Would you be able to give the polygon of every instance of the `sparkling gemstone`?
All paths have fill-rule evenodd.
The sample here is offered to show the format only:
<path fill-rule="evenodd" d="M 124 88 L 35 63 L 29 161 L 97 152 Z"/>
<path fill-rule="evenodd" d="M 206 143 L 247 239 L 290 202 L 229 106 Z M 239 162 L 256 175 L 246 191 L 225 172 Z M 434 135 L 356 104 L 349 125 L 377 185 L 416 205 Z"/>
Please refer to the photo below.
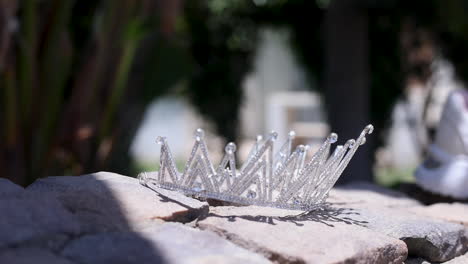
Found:
<path fill-rule="evenodd" d="M 276 168 L 275 169 L 277 170 L 282 167 L 282 163 L 280 162 L 279 161 L 276 165 Z"/>
<path fill-rule="evenodd" d="M 366 139 L 367 138 L 363 137 L 360 143 L 360 145 L 364 145 L 366 143 Z"/>
<path fill-rule="evenodd" d="M 349 148 L 353 148 L 355 144 L 355 140 L 354 139 L 348 140 L 347 144 L 348 143 L 349 144 Z"/>
<path fill-rule="evenodd" d="M 366 133 L 371 134 L 372 134 L 374 129 L 373 125 L 369 124 L 364 130 Z"/>
<path fill-rule="evenodd" d="M 274 131 L 271 131 L 270 134 L 269 134 L 272 139 L 272 140 L 276 140 L 278 136 L 278 133 Z"/>
<path fill-rule="evenodd" d="M 227 144 L 225 148 L 225 152 L 228 153 L 232 154 L 233 153 L 236 151 L 236 144 L 232 142 L 231 142 Z"/>
<path fill-rule="evenodd" d="M 198 192 L 200 192 L 204 190 L 204 189 L 201 183 L 199 182 L 195 182 L 197 183 L 194 183 L 192 190 L 193 188 L 193 191 Z"/>
<path fill-rule="evenodd" d="M 298 145 L 296 148 L 296 152 L 297 150 L 300 154 L 301 153 L 305 152 L 305 146 L 303 145 Z"/>
<path fill-rule="evenodd" d="M 156 139 L 156 143 L 160 145 L 163 144 L 164 138 L 165 137 L 158 136 Z"/>
<path fill-rule="evenodd" d="M 204 137 L 204 133 L 205 134 L 203 129 L 199 128 L 197 130 L 196 128 L 195 134 L 195 138 L 198 142 L 199 141 Z"/>
<path fill-rule="evenodd" d="M 142 184 L 146 183 L 148 179 L 148 176 L 146 172 L 142 172 L 144 173 L 140 173 L 137 177 Z"/>
<path fill-rule="evenodd" d="M 247 198 L 252 199 L 254 199 L 256 196 L 256 192 L 252 190 L 248 190 L 247 194 Z"/>
<path fill-rule="evenodd" d="M 294 196 L 292 200 L 293 204 L 297 205 L 301 204 L 301 201 L 299 197 L 298 196 Z"/>
<path fill-rule="evenodd" d="M 335 133 L 331 133 L 328 138 L 329 142 L 331 143 L 335 143 L 338 139 L 338 135 Z"/>
<path fill-rule="evenodd" d="M 296 135 L 296 132 L 294 131 L 290 131 L 288 134 L 288 135 L 290 139 L 294 139 Z"/>

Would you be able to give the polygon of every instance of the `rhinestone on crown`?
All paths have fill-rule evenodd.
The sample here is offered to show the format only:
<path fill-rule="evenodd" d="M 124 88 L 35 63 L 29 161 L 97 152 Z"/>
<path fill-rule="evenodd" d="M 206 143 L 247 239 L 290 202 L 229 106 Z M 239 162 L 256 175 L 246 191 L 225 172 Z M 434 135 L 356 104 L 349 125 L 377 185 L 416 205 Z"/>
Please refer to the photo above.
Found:
<path fill-rule="evenodd" d="M 240 204 L 253 205 L 302 210 L 312 210 L 321 206 L 325 201 L 330 190 L 334 185 L 348 164 L 358 148 L 366 142 L 365 135 L 373 133 L 373 126 L 368 124 L 356 140 L 350 139 L 343 145 L 339 145 L 331 153 L 331 145 L 337 141 L 338 137 L 336 133 L 331 133 L 310 160 L 306 161 L 309 146 L 300 145 L 292 152 L 292 142 L 295 136 L 293 130 L 288 134 L 288 138 L 276 154 L 273 146 L 278 134 L 272 131 L 266 139 L 258 135 L 256 142 L 252 148 L 246 162 L 239 169 L 236 165 L 235 152 L 237 148 L 234 143 L 228 143 L 225 148 L 225 154 L 218 166 L 214 167 L 209 157 L 202 128 L 195 131 L 195 144 L 182 174 L 177 169 L 165 137 L 157 137 L 157 143 L 161 145 L 160 162 L 160 169 L 156 172 L 141 172 L 138 177 L 141 183 L 149 188 L 153 187 L 179 191 L 189 195 L 200 197 L 216 199 Z"/>

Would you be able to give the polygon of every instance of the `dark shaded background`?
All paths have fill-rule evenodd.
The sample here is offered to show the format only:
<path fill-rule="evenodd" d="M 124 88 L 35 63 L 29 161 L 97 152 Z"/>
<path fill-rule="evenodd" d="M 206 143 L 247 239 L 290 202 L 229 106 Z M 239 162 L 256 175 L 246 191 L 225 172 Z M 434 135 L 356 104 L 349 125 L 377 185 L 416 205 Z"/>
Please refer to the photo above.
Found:
<path fill-rule="evenodd" d="M 228 142 L 239 137 L 239 109 L 243 99 L 241 83 L 251 68 L 259 31 L 262 26 L 286 27 L 291 30 L 295 54 L 310 76 L 318 81 L 319 92 L 325 95 L 330 125 L 343 138 L 353 137 L 366 123 L 373 123 L 377 131 L 382 131 L 388 121 L 391 107 L 398 97 L 404 97 L 403 88 L 409 80 L 425 83 L 431 74 L 431 61 L 441 54 L 453 63 L 460 79 L 465 82 L 468 78 L 468 20 L 465 15 L 468 8 L 468 2 L 461 0 L 442 1 L 366 0 L 212 0 L 202 1 L 164 0 L 108 0 L 86 1 L 62 0 L 0 0 L 0 135 L 0 175 L 23 185 L 31 183 L 34 179 L 48 175 L 81 174 L 98 170 L 106 170 L 127 174 L 132 170 L 129 148 L 147 105 L 157 97 L 170 93 L 177 93 L 187 97 L 200 113 L 213 123 L 218 133 Z M 371 144 L 355 157 L 342 180 L 347 181 L 353 179 L 372 180 L 373 152 L 382 142 L 380 137 L 375 137 Z M 184 80 L 188 85 L 182 91 L 170 88 Z"/>

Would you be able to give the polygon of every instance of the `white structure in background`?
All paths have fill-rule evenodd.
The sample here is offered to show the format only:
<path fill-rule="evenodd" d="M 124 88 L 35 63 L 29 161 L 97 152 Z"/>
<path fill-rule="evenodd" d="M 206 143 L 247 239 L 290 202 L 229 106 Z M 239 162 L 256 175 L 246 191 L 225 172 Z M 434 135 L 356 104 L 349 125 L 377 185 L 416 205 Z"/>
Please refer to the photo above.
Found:
<path fill-rule="evenodd" d="M 267 105 L 266 118 L 267 126 L 276 131 L 281 131 L 283 135 L 282 139 L 279 135 L 279 142 L 286 140 L 287 133 L 284 131 L 293 130 L 296 132 L 296 141 L 302 141 L 301 144 L 320 144 L 324 137 L 329 131 L 329 126 L 324 122 L 324 116 L 322 108 L 321 97 L 318 95 L 309 91 L 289 91 L 285 92 L 277 92 L 270 95 L 267 100 Z"/>
<path fill-rule="evenodd" d="M 267 102 L 269 96 L 274 93 L 295 90 L 307 90 L 308 86 L 306 81 L 304 72 L 297 64 L 291 50 L 289 43 L 289 34 L 287 30 L 283 30 L 263 29 L 260 34 L 260 40 L 253 66 L 253 72 L 248 77 L 245 84 L 245 97 L 244 106 L 242 113 L 243 126 L 247 135 L 254 135 L 260 131 L 267 131 L 271 129 L 268 125 L 266 120 Z M 284 131 L 278 131 L 280 135 Z"/>
<path fill-rule="evenodd" d="M 297 135 L 295 143 L 308 144 L 313 143 L 317 140 L 322 141 L 329 128 L 323 123 L 324 119 L 321 102 L 317 94 L 310 91 L 304 72 L 299 66 L 295 59 L 289 44 L 289 34 L 287 30 L 280 30 L 266 29 L 261 32 L 261 38 L 254 61 L 254 71 L 244 80 L 244 101 L 241 111 L 241 135 L 244 139 L 237 143 L 239 156 L 242 162 L 246 158 L 256 135 L 260 133 L 266 134 L 271 130 L 276 130 L 280 137 L 277 141 L 282 143 L 290 129 L 296 129 Z M 220 140 L 212 134 L 213 130 L 209 126 L 189 104 L 182 99 L 171 97 L 159 99 L 150 106 L 132 147 L 132 154 L 138 161 L 146 163 L 156 163 L 159 156 L 159 148 L 155 142 L 155 138 L 159 135 L 167 137 L 174 155 L 177 159 L 185 161 L 190 152 L 193 141 L 193 133 L 198 126 L 204 128 L 207 133 L 208 146 L 212 159 L 216 162 L 221 153 L 222 148 Z"/>
<path fill-rule="evenodd" d="M 312 92 L 304 71 L 298 64 L 291 49 L 289 32 L 285 30 L 264 29 L 261 33 L 260 42 L 254 64 L 254 72 L 247 77 L 245 84 L 245 100 L 241 115 L 244 138 L 251 138 L 260 132 L 277 131 L 279 135 L 278 142 L 285 140 L 289 130 L 296 130 L 297 138 L 296 142 L 304 144 L 312 143 L 316 140 L 322 140 L 328 132 L 328 126 L 324 123 L 325 119 L 320 98 L 316 93 Z"/>
<path fill-rule="evenodd" d="M 146 164 L 156 164 L 159 158 L 159 147 L 156 143 L 156 136 L 165 136 L 171 144 L 171 150 L 174 156 L 181 159 L 189 155 L 191 146 L 187 146 L 187 142 L 193 142 L 193 133 L 203 122 L 201 118 L 197 115 L 187 101 L 177 97 L 164 97 L 157 100 L 151 104 L 145 114 L 142 125 L 138 131 L 131 148 L 132 156 L 137 160 Z"/>

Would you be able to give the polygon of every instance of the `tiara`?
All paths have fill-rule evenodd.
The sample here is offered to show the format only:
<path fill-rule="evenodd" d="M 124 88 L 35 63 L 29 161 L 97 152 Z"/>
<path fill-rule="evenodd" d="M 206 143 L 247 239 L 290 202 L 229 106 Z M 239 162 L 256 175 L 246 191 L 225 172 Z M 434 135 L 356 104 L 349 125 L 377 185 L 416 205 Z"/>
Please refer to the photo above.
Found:
<path fill-rule="evenodd" d="M 373 133 L 373 126 L 368 124 L 356 140 L 350 139 L 343 145 L 338 145 L 331 154 L 331 145 L 337 141 L 338 137 L 336 133 L 331 133 L 317 151 L 306 161 L 309 146 L 300 145 L 292 152 L 292 143 L 295 136 L 293 131 L 289 132 L 287 141 L 280 147 L 278 152 L 274 154 L 274 142 L 279 134 L 272 132 L 265 138 L 258 136 L 252 148 L 245 163 L 239 169 L 236 165 L 236 146 L 233 142 L 226 144 L 224 156 L 218 166 L 214 167 L 209 157 L 202 128 L 195 131 L 195 143 L 184 169 L 183 173 L 178 172 L 167 141 L 165 137 L 157 137 L 157 143 L 161 146 L 159 171 L 139 173 L 138 177 L 143 185 L 157 191 L 157 188 L 179 191 L 187 195 L 192 195 L 197 197 L 215 199 L 245 205 L 255 205 L 287 209 L 304 210 L 313 210 L 324 204 L 330 190 L 334 185 L 359 147 L 366 142 L 366 135 Z"/>

